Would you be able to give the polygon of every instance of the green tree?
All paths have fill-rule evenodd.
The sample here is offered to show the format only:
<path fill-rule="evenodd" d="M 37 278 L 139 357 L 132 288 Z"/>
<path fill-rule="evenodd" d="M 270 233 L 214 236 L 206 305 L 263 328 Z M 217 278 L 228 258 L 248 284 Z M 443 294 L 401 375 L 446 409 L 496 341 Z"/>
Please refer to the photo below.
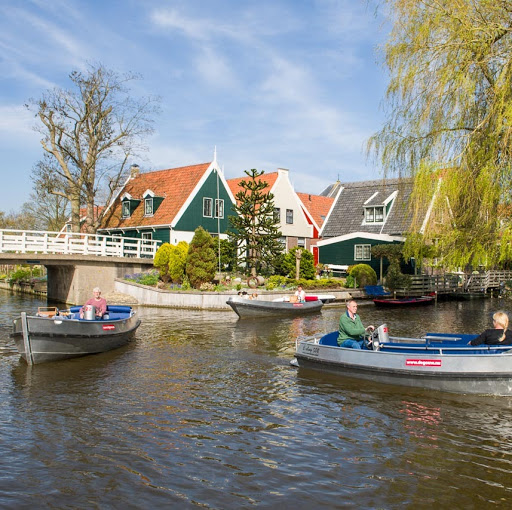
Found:
<path fill-rule="evenodd" d="M 424 245 L 432 238 L 438 239 L 438 251 L 448 265 L 459 266 L 482 264 L 489 266 L 512 259 L 512 229 L 509 212 L 512 177 L 511 155 L 512 151 L 512 40 L 511 5 L 509 1 L 477 0 L 384 0 L 395 22 L 384 50 L 384 58 L 391 77 L 387 92 L 387 121 L 382 129 L 370 139 L 368 149 L 381 163 L 386 172 L 413 176 L 415 180 L 411 203 L 413 219 L 411 234 L 406 243 L 406 254 L 420 257 Z M 430 204 L 444 215 L 443 221 L 422 222 Z"/>
<path fill-rule="evenodd" d="M 83 203 L 86 209 L 86 228 L 88 233 L 95 233 L 105 215 L 112 212 L 112 208 L 103 208 L 99 215 L 95 215 L 95 206 L 108 204 L 124 181 L 130 158 L 142 149 L 141 140 L 152 131 L 152 115 L 157 111 L 155 98 L 134 99 L 126 87 L 127 83 L 138 78 L 135 74 L 120 75 L 100 65 L 92 66 L 85 72 L 74 71 L 69 75 L 72 85 L 72 90 L 56 88 L 45 92 L 40 100 L 30 99 L 27 107 L 34 112 L 40 123 L 36 128 L 42 135 L 41 144 L 45 155 L 33 172 L 34 179 L 50 193 L 64 196 L 70 200 L 73 232 L 80 232 L 80 209 Z M 96 204 L 100 195 L 102 204 Z"/>
<path fill-rule="evenodd" d="M 189 247 L 188 243 L 184 241 L 180 241 L 172 250 L 170 254 L 168 263 L 169 273 L 172 282 L 177 283 L 182 283 L 185 275 L 185 270 L 187 258 Z"/>
<path fill-rule="evenodd" d="M 403 245 L 395 243 L 386 243 L 372 246 L 371 251 L 372 256 L 380 259 L 380 271 L 379 280 L 382 280 L 383 276 L 383 259 L 386 258 L 390 263 L 395 262 L 400 263 L 402 256 Z"/>
<path fill-rule="evenodd" d="M 211 282 L 215 276 L 216 268 L 216 263 L 215 242 L 211 235 L 200 226 L 195 231 L 194 236 L 189 246 L 186 262 L 186 274 L 191 286 L 197 289 L 204 283 Z"/>
<path fill-rule="evenodd" d="M 236 247 L 232 241 L 228 239 L 220 239 L 220 265 L 218 258 L 218 250 L 216 251 L 217 257 L 217 267 L 219 267 L 224 271 L 230 271 L 235 269 L 237 260 L 236 259 Z"/>
<path fill-rule="evenodd" d="M 233 207 L 237 215 L 228 217 L 233 230 L 229 234 L 230 240 L 233 241 L 239 253 L 244 253 L 241 259 L 254 277 L 262 269 L 268 269 L 273 258 L 284 250 L 279 240 L 281 233 L 278 228 L 279 219 L 274 215 L 273 193 L 265 191 L 268 187 L 268 183 L 260 178 L 265 172 L 254 169 L 244 171 L 248 178 L 241 180 L 239 186 L 243 189 L 237 193 L 235 198 L 237 202 Z"/>
<path fill-rule="evenodd" d="M 296 254 L 297 250 L 301 249 L 300 267 L 299 274 L 300 278 L 309 279 L 314 279 L 316 274 L 313 254 L 307 250 L 298 247 L 294 247 L 284 256 L 283 267 L 286 271 L 287 276 L 294 279 L 296 275 Z"/>
<path fill-rule="evenodd" d="M 167 284 L 170 278 L 169 269 L 169 263 L 172 251 L 174 247 L 169 243 L 163 243 L 158 249 L 155 255 L 153 263 L 154 267 L 158 269 L 161 280 Z"/>

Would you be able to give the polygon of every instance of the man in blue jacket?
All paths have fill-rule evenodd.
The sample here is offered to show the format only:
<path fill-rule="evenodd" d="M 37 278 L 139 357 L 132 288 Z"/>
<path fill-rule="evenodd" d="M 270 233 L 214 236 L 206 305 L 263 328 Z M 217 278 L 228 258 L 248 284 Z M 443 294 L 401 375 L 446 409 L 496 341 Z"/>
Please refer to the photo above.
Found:
<path fill-rule="evenodd" d="M 366 330 L 372 331 L 376 328 L 372 325 L 365 329 L 359 316 L 357 313 L 357 308 L 358 306 L 355 300 L 351 299 L 346 304 L 347 308 L 346 312 L 340 317 L 339 326 L 338 345 L 341 347 L 360 349 L 363 347 L 364 337 Z"/>

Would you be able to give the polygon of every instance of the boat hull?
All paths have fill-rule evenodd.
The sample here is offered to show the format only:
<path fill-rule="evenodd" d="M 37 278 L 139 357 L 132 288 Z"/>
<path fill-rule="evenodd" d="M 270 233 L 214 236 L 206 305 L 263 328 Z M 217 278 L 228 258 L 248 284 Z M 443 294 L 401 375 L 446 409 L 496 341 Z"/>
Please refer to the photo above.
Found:
<path fill-rule="evenodd" d="M 420 344 L 412 344 L 408 350 L 379 351 L 342 348 L 337 346 L 317 344 L 313 339 L 299 342 L 296 352 L 296 359 L 299 367 L 325 371 L 359 378 L 389 384 L 459 393 L 473 394 L 512 395 L 512 353 L 508 351 L 495 354 L 485 348 L 467 348 L 461 346 L 460 350 L 448 354 L 440 350 L 425 348 Z"/>
<path fill-rule="evenodd" d="M 75 319 L 66 319 L 58 316 L 51 318 L 32 316 L 27 316 L 29 356 L 31 355 L 31 363 L 36 364 L 67 359 L 105 352 L 121 347 L 129 343 L 133 338 L 141 322 L 134 314 L 124 319 L 87 321 Z M 11 335 L 22 358 L 28 362 L 26 348 L 27 343 L 24 338 L 23 332 L 22 317 L 13 320 L 13 331 Z"/>
<path fill-rule="evenodd" d="M 422 306 L 434 304 L 436 298 L 429 296 L 423 296 L 425 297 L 411 298 L 387 299 L 388 298 L 377 299 L 373 299 L 374 305 L 381 307 L 393 307 Z"/>
<path fill-rule="evenodd" d="M 290 315 L 301 315 L 311 313 L 319 312 L 324 304 L 321 300 L 311 301 L 300 303 L 296 303 L 272 301 L 254 300 L 236 297 L 232 297 L 226 302 L 235 312 L 241 318 L 251 318 Z"/>

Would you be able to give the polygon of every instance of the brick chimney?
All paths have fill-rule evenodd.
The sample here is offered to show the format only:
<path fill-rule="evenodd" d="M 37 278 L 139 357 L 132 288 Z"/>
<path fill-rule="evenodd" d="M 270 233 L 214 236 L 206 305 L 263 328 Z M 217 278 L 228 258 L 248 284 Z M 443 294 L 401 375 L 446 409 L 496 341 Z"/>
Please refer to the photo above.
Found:
<path fill-rule="evenodd" d="M 138 176 L 140 172 L 140 167 L 136 164 L 132 164 L 130 168 L 130 178 L 134 178 Z"/>

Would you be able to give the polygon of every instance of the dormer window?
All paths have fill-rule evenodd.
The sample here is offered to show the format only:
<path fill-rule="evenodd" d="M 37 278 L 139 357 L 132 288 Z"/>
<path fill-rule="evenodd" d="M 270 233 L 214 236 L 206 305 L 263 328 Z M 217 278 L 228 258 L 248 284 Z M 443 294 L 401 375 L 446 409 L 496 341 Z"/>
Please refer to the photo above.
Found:
<path fill-rule="evenodd" d="M 123 218 L 127 218 L 130 217 L 131 214 L 130 209 L 130 201 L 128 200 L 122 202 L 122 216 Z"/>
<path fill-rule="evenodd" d="M 153 216 L 153 197 L 146 197 L 144 200 L 144 215 L 147 216 Z"/>
<path fill-rule="evenodd" d="M 365 223 L 384 223 L 384 206 L 378 206 L 376 207 L 365 207 Z"/>

